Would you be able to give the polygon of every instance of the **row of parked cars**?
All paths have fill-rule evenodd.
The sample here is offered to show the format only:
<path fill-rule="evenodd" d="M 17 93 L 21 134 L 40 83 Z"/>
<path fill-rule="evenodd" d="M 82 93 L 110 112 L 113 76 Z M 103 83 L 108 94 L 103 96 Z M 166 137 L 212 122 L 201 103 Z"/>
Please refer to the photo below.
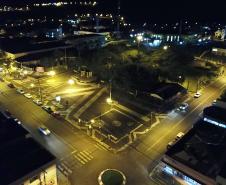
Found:
<path fill-rule="evenodd" d="M 176 136 L 175 139 L 167 144 L 167 149 L 171 148 L 173 145 L 185 135 L 183 132 L 179 132 Z"/>
<path fill-rule="evenodd" d="M 53 111 L 51 107 L 47 105 L 43 105 L 43 102 L 39 99 L 33 99 L 33 102 L 37 105 L 42 107 L 42 109 L 43 109 L 50 114 L 57 118 L 61 118 L 61 117 L 60 113 Z M 38 129 L 40 132 L 41 133 L 46 136 L 49 136 L 51 133 L 49 129 L 44 125 L 41 125 Z M 16 91 L 20 94 L 24 95 L 26 98 L 31 99 L 32 97 L 33 96 L 29 93 L 26 93 L 24 90 L 19 88 L 20 89 L 16 89 Z"/>
<path fill-rule="evenodd" d="M 43 109 L 50 114 L 57 118 L 60 118 L 61 116 L 59 112 L 55 111 L 53 111 L 51 107 L 47 105 L 43 105 L 43 102 L 39 99 L 33 99 L 33 101 L 36 105 L 41 106 L 42 106 Z M 23 89 L 19 89 L 15 90 L 20 94 L 23 94 L 26 98 L 31 99 L 32 97 L 33 96 L 29 93 L 25 93 Z"/>
<path fill-rule="evenodd" d="M 50 106 L 45 106 L 47 105 L 42 106 L 43 104 L 43 102 L 41 100 L 37 99 L 33 99 L 33 102 L 38 105 L 40 106 L 49 113 L 55 116 L 60 116 L 57 113 L 52 110 Z M 2 113 L 8 118 L 6 119 L 13 119 L 16 123 L 21 124 L 21 121 L 19 119 L 15 118 L 14 117 L 8 110 L 6 110 Z M 41 125 L 38 129 L 43 135 L 48 136 L 52 133 L 50 131 L 45 125 Z M 33 96 L 29 93 L 26 93 L 23 89 L 19 88 L 15 90 L 17 91 L 17 93 L 24 95 L 26 98 L 31 99 L 32 97 Z M 7 86 L 11 88 L 15 88 L 15 87 L 12 83 L 8 83 Z"/>

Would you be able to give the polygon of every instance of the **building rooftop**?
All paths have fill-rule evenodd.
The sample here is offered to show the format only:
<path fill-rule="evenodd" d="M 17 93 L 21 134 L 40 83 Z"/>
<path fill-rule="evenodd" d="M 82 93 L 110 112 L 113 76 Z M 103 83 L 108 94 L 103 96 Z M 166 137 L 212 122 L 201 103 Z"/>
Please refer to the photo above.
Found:
<path fill-rule="evenodd" d="M 176 83 L 161 83 L 156 86 L 155 86 L 153 91 L 152 92 L 152 93 L 156 94 L 162 98 L 162 99 L 167 100 L 175 96 L 176 95 L 178 94 L 176 93 L 184 92 L 187 90 L 180 85 Z"/>
<path fill-rule="evenodd" d="M 225 112 L 226 114 L 226 109 L 216 106 L 212 106 L 205 108 L 203 111 L 204 118 L 205 116 L 210 117 L 213 119 L 221 121 L 225 123 L 226 123 L 226 116 Z"/>
<path fill-rule="evenodd" d="M 7 185 L 20 179 L 32 172 L 43 167 L 45 165 L 49 163 L 55 163 L 55 157 L 49 152 L 45 149 L 32 138 L 25 129 L 16 123 L 13 119 L 9 119 L 5 118 L 1 112 L 0 115 L 0 171 L 0 185 Z"/>
<path fill-rule="evenodd" d="M 28 39 L 1 39 L 0 42 L 1 49 L 7 52 L 15 54 L 17 53 L 21 53 L 34 51 L 43 50 L 49 50 L 53 48 L 64 47 L 69 47 L 70 45 L 62 41 L 53 41 L 41 42 L 31 41 Z"/>
<path fill-rule="evenodd" d="M 218 174 L 226 174 L 224 170 L 226 167 L 226 157 L 225 159 L 226 151 L 226 136 L 225 129 L 216 126 L 205 122 L 200 119 L 195 125 L 187 134 L 166 152 L 166 155 L 174 160 L 179 162 L 186 166 L 190 167 L 190 168 L 195 170 L 202 174 L 211 178 L 215 179 Z"/>
<path fill-rule="evenodd" d="M 53 51 L 48 51 L 50 52 L 42 52 L 38 53 L 30 54 L 20 57 L 16 58 L 16 61 L 19 62 L 25 63 L 28 62 L 34 61 L 38 61 L 42 58 L 48 57 L 52 55 L 53 55 Z"/>
<path fill-rule="evenodd" d="M 86 34 L 76 35 L 65 37 L 64 40 L 70 40 L 68 41 L 72 40 L 86 38 L 99 37 L 103 37 L 103 35 L 99 34 L 91 33 L 93 34 Z"/>

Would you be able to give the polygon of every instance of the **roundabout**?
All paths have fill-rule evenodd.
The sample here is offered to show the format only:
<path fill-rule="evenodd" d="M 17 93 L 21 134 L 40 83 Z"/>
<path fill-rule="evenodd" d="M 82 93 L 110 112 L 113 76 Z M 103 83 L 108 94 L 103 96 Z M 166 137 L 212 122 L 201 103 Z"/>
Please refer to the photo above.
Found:
<path fill-rule="evenodd" d="M 99 174 L 98 181 L 99 185 L 126 185 L 126 178 L 124 174 L 120 171 L 115 169 L 107 169 L 103 171 Z"/>

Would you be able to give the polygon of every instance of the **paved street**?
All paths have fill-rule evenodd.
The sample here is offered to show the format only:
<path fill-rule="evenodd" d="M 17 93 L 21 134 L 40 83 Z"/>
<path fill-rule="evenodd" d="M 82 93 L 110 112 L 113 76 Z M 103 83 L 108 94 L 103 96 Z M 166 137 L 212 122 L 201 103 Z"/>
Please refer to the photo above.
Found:
<path fill-rule="evenodd" d="M 114 154 L 110 152 L 90 138 L 85 133 L 74 128 L 66 122 L 57 120 L 25 97 L 16 93 L 15 89 L 10 88 L 4 83 L 0 81 L 0 88 L 2 93 L 0 95 L 0 102 L 1 106 L 8 109 L 13 115 L 21 120 L 24 127 L 31 131 L 35 138 L 45 147 L 50 151 L 57 156 L 59 163 L 58 168 L 64 172 L 69 178 L 73 185 L 93 185 L 97 184 L 97 176 L 104 168 L 116 168 L 124 172 L 128 179 L 128 184 L 133 185 L 146 185 L 157 184 L 148 178 L 148 173 L 158 162 L 165 150 L 167 143 L 173 139 L 179 131 L 186 132 L 198 118 L 203 108 L 211 104 L 212 101 L 220 95 L 220 90 L 223 90 L 226 80 L 221 78 L 202 91 L 202 96 L 198 99 L 191 98 L 189 111 L 185 114 L 171 114 L 166 118 L 162 120 L 160 124 L 156 125 L 149 133 L 138 138 L 135 143 L 131 145 L 128 149 L 118 154 Z M 52 134 L 50 137 L 45 137 L 40 134 L 37 129 L 40 124 L 46 125 L 51 130 Z"/>

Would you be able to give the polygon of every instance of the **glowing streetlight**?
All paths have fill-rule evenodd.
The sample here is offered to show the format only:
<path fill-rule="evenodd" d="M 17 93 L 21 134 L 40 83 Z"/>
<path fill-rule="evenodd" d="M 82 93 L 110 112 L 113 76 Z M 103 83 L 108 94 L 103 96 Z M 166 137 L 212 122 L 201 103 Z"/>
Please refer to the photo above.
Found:
<path fill-rule="evenodd" d="M 91 121 L 92 124 L 96 122 L 95 121 L 93 118 Z"/>
<path fill-rule="evenodd" d="M 68 84 L 73 85 L 75 83 L 73 79 L 69 79 L 68 82 Z"/>
<path fill-rule="evenodd" d="M 142 35 L 138 35 L 137 38 L 138 43 L 142 41 L 143 40 L 143 36 Z"/>
<path fill-rule="evenodd" d="M 48 74 L 51 76 L 55 76 L 56 74 L 56 72 L 54 71 L 50 71 Z"/>
<path fill-rule="evenodd" d="M 17 68 L 13 66 L 11 66 L 11 70 L 14 71 L 16 71 Z"/>
<path fill-rule="evenodd" d="M 55 98 L 57 102 L 61 102 L 61 96 L 56 96 L 56 98 Z"/>
<path fill-rule="evenodd" d="M 26 71 L 25 69 L 23 72 L 24 75 L 27 75 L 28 73 L 27 69 Z"/>
<path fill-rule="evenodd" d="M 142 35 L 138 35 L 136 38 L 137 40 L 138 54 L 139 56 L 140 52 L 140 43 L 143 39 L 143 36 Z"/>
<path fill-rule="evenodd" d="M 163 46 L 163 49 L 166 50 L 168 49 L 168 46 Z"/>
<path fill-rule="evenodd" d="M 113 100 L 111 98 L 107 98 L 106 101 L 108 104 L 112 104 Z"/>

